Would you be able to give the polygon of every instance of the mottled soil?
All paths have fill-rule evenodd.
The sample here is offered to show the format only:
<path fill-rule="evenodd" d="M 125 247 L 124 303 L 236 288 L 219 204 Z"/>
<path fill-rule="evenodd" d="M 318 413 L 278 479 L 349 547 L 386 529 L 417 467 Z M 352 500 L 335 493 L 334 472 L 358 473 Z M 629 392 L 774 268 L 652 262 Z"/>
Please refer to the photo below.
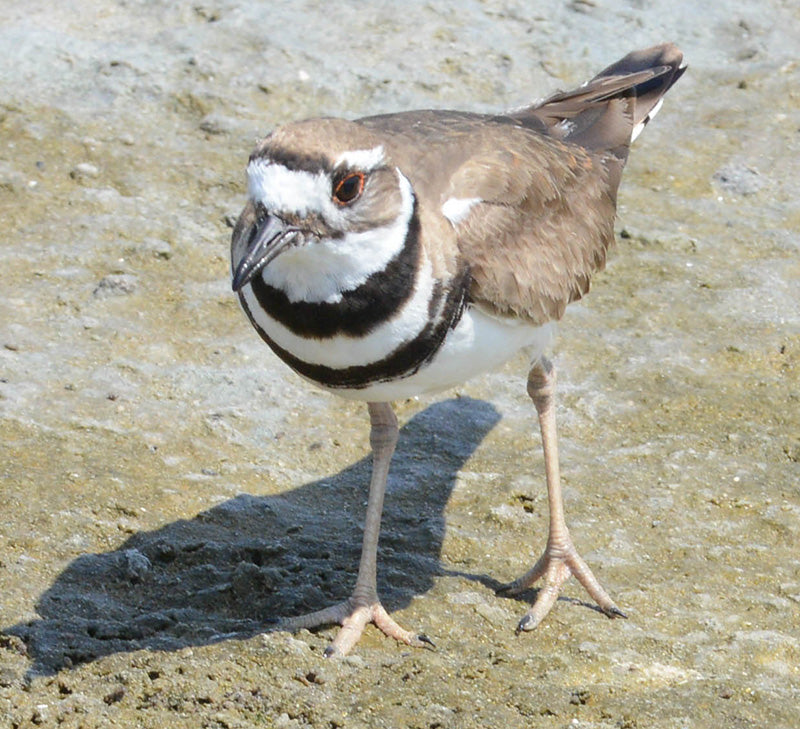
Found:
<path fill-rule="evenodd" d="M 0 727 L 442 727 L 797 727 L 800 691 L 800 7 L 793 0 L 699 3 L 577 0 L 556 8 L 511 0 L 387 4 L 88 0 L 57 3 L 0 2 L 0 280 Z M 627 51 L 666 39 L 681 44 L 691 67 L 634 148 L 621 192 L 617 247 L 589 297 L 568 309 L 553 357 L 559 371 L 559 422 L 568 518 L 577 546 L 630 619 L 610 621 L 590 607 L 573 581 L 542 627 L 517 637 L 513 630 L 531 598 L 496 598 L 493 589 L 527 569 L 545 542 L 546 504 L 541 454 L 522 359 L 444 396 L 397 403 L 403 431 L 389 486 L 380 553 L 380 585 L 385 603 L 402 624 L 432 636 L 436 651 L 401 648 L 370 626 L 351 657 L 331 662 L 321 656 L 335 631 L 270 632 L 272 621 L 345 598 L 355 578 L 369 466 L 366 410 L 309 388 L 270 354 L 247 323 L 229 289 L 228 248 L 231 221 L 244 202 L 243 168 L 255 139 L 282 121 L 324 113 L 350 117 L 417 106 L 499 110 L 580 82 Z"/>

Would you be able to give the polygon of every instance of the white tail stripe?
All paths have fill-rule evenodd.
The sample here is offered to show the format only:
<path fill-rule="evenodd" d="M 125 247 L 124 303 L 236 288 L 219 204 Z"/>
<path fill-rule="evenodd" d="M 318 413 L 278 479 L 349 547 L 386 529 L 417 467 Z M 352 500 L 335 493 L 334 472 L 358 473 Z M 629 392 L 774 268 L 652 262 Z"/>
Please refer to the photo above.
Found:
<path fill-rule="evenodd" d="M 654 117 L 662 107 L 663 99 L 659 99 L 653 107 L 643 119 L 633 129 L 631 137 L 631 144 L 640 135 L 644 128 Z"/>

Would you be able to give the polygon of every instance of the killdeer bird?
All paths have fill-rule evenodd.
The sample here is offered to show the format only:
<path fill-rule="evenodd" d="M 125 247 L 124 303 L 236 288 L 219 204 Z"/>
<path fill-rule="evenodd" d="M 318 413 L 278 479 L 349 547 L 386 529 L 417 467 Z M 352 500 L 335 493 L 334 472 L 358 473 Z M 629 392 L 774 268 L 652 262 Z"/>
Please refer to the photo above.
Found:
<path fill-rule="evenodd" d="M 414 111 L 357 119 L 319 118 L 292 123 L 275 130 L 256 147 L 248 164 L 248 201 L 234 229 L 231 247 L 233 286 L 250 321 L 275 354 L 306 380 L 331 392 L 368 403 L 373 463 L 358 578 L 349 600 L 282 623 L 289 629 L 340 623 L 342 627 L 325 655 L 348 653 L 371 621 L 387 635 L 412 646 L 431 642 L 425 637 L 400 627 L 382 606 L 376 588 L 376 556 L 385 485 L 399 430 L 390 401 L 448 388 L 504 363 L 521 349 L 532 358 L 526 388 L 536 408 L 541 431 L 549 505 L 549 536 L 543 553 L 528 572 L 500 590 L 506 594 L 518 594 L 543 578 L 535 603 L 519 622 L 518 630 L 531 630 L 547 615 L 569 575 L 574 575 L 608 617 L 625 617 L 576 551 L 565 522 L 559 476 L 555 414 L 555 370 L 543 354 L 567 305 L 587 292 L 592 274 L 603 267 L 613 233 L 617 191 L 631 142 L 659 109 L 663 96 L 685 71 L 680 50 L 666 43 L 625 56 L 580 87 L 518 110 L 494 116 L 452 111 Z"/>

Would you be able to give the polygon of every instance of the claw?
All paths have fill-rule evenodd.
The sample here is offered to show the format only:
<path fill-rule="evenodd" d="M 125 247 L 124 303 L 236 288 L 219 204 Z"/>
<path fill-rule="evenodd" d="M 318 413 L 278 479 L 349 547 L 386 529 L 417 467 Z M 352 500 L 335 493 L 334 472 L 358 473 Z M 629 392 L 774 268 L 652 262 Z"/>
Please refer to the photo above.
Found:
<path fill-rule="evenodd" d="M 522 632 L 534 629 L 537 626 L 533 625 L 528 625 L 534 621 L 530 615 L 526 614 L 519 622 L 515 631 L 515 634 L 518 635 Z"/>

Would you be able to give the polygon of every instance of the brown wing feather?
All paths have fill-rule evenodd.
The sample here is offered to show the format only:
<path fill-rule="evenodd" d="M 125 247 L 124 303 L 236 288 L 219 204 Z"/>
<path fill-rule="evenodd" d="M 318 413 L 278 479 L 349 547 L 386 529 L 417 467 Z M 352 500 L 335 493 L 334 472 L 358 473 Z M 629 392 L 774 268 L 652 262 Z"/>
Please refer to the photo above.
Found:
<path fill-rule="evenodd" d="M 617 191 L 635 125 L 645 125 L 662 97 L 685 71 L 680 50 L 670 43 L 630 53 L 577 89 L 556 94 L 542 103 L 510 114 L 508 118 L 528 133 L 511 135 L 507 127 L 495 140 L 484 141 L 484 153 L 462 165 L 453 176 L 447 197 L 483 199 L 456 228 L 459 247 L 473 273 L 471 294 L 474 300 L 498 313 L 520 316 L 538 324 L 561 317 L 567 304 L 587 293 L 592 275 L 604 266 L 608 247 L 612 244 Z"/>
<path fill-rule="evenodd" d="M 613 239 L 615 192 L 602 159 L 577 146 L 565 144 L 520 130 L 511 136 L 507 127 L 503 134 L 503 147 L 491 149 L 491 139 L 485 139 L 486 151 L 463 164 L 453 176 L 446 198 L 480 198 L 466 219 L 456 226 L 459 249 L 472 273 L 471 299 L 498 314 L 521 317 L 538 324 L 561 317 L 567 304 L 581 297 L 588 289 L 591 275 L 604 266 L 607 250 Z"/>

